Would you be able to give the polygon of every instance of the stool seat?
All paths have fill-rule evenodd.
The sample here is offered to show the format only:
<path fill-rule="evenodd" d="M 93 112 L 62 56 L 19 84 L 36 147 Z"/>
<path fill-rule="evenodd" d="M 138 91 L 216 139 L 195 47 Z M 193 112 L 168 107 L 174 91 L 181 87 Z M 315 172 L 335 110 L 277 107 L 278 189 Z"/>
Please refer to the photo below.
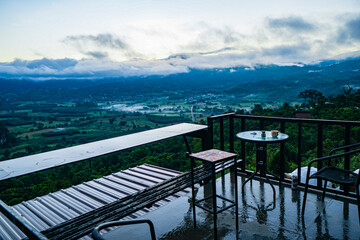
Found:
<path fill-rule="evenodd" d="M 223 151 L 215 149 L 212 149 L 208 150 L 196 153 L 193 153 L 189 155 L 192 158 L 194 158 L 202 161 L 211 163 L 215 163 L 232 159 L 238 156 L 236 155 L 238 154 Z"/>

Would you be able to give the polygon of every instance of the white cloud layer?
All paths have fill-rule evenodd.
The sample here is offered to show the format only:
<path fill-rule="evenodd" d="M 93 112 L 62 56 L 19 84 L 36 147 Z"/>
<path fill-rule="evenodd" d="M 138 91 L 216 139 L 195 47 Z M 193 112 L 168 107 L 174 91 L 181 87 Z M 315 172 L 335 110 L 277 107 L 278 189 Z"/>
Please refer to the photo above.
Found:
<path fill-rule="evenodd" d="M 270 3 L 263 1 L 263 9 L 256 9 L 256 4 L 247 3 L 240 6 L 233 2 L 233 7 L 214 1 L 208 4 L 217 6 L 216 11 L 204 5 L 211 13 L 199 12 L 184 3 L 178 11 L 170 6 L 159 6 L 152 12 L 146 12 L 146 4 L 136 11 L 122 12 L 106 22 L 107 16 L 99 12 L 102 7 L 91 0 L 88 7 L 94 4 L 98 7 L 89 12 L 95 15 L 87 16 L 80 12 L 75 22 L 63 17 L 58 21 L 54 16 L 47 16 L 44 11 L 38 12 L 44 19 L 34 17 L 20 23 L 12 16 L 14 22 L 6 26 L 0 23 L 0 30 L 8 31 L 0 41 L 0 50 L 5 53 L 0 55 L 0 59 L 11 51 L 16 60 L 0 62 L 0 77 L 44 79 L 57 78 L 95 78 L 141 76 L 150 75 L 165 75 L 186 72 L 193 68 L 229 68 L 239 66 L 253 67 L 258 64 L 289 64 L 308 63 L 360 51 L 360 12 L 349 7 L 360 5 L 349 0 L 341 5 L 335 1 L 326 1 L 331 8 L 327 10 L 318 3 L 312 3 L 315 12 L 300 11 L 306 6 L 305 1 L 293 1 L 294 7 L 286 6 L 282 9 L 280 5 L 271 9 L 266 8 Z M 22 51 L 20 55 L 15 54 L 17 48 L 11 49 L 7 45 L 10 41 L 11 25 L 16 30 L 16 23 L 22 26 L 31 26 L 21 31 L 29 37 L 29 47 Z M 48 27 L 45 41 L 42 35 L 37 36 L 37 24 Z M 235 9 L 248 17 L 236 18 L 239 14 L 234 14 Z M 19 36 L 18 41 L 27 39 Z M 52 20 L 46 26 L 46 19 Z M 54 41 L 52 33 L 58 37 Z M 134 6 L 129 3 L 128 9 Z M 19 52 L 22 44 L 18 44 Z M 226 15 L 229 11 L 233 14 Z M 290 3 L 283 1 L 285 5 Z M 184 21 L 188 17 L 189 21 Z"/>

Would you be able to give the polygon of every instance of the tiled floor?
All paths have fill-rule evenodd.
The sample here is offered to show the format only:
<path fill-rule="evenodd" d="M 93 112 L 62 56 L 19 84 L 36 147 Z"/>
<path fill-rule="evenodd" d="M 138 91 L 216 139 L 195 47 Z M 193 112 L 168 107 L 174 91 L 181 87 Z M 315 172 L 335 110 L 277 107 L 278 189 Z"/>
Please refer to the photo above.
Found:
<path fill-rule="evenodd" d="M 304 220 L 304 223 L 301 219 L 301 206 L 303 194 L 302 190 L 293 191 L 287 186 L 280 187 L 276 186 L 276 197 L 274 202 L 272 189 L 269 184 L 261 181 L 255 180 L 246 184 L 244 193 L 241 192 L 241 183 L 246 179 L 239 176 L 239 226 L 238 239 L 345 239 L 360 239 L 360 228 L 356 203 L 343 200 L 335 199 L 328 195 L 322 203 L 320 194 L 309 193 Z M 213 239 L 213 226 L 212 215 L 196 207 L 197 223 L 197 228 L 193 229 L 193 223 L 191 201 L 191 195 L 188 194 L 142 217 L 153 221 L 158 239 L 174 240 L 179 239 L 189 240 L 194 239 Z M 218 215 L 218 233 L 219 239 L 236 239 L 234 209 L 229 209 Z M 233 199 L 234 193 L 231 179 L 234 177 L 228 174 L 217 180 L 217 190 L 220 195 Z M 130 236 L 134 233 L 142 235 L 147 230 L 142 227 L 137 226 L 124 229 L 116 229 L 106 234 L 107 239 L 119 239 L 119 236 Z M 211 192 L 210 187 L 205 185 L 197 190 L 197 198 L 201 198 Z M 147 239 L 142 236 L 138 239 Z"/>

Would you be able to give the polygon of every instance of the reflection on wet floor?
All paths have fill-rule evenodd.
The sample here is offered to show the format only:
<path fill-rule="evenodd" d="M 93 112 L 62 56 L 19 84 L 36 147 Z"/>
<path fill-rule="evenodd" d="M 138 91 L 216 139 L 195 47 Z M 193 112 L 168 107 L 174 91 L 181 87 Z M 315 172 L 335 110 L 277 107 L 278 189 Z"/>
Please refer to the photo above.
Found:
<path fill-rule="evenodd" d="M 337 199 L 327 196 L 324 202 L 321 201 L 321 194 L 309 193 L 307 203 L 304 221 L 301 220 L 301 207 L 303 191 L 299 190 L 293 190 L 286 186 L 276 186 L 276 196 L 274 200 L 272 189 L 269 184 L 261 181 L 255 180 L 245 185 L 244 193 L 241 192 L 241 183 L 247 178 L 239 176 L 239 226 L 238 239 L 338 239 L 360 239 L 360 228 L 355 201 Z M 190 193 L 142 217 L 153 221 L 158 239 L 170 240 L 181 239 L 213 239 L 213 228 L 212 215 L 202 210 L 197 207 L 197 229 L 193 227 L 191 199 Z M 235 211 L 231 208 L 218 215 L 218 239 L 236 239 L 234 215 Z M 234 181 L 233 174 L 228 174 L 223 178 L 217 178 L 217 192 L 230 199 L 234 199 L 234 189 L 230 186 Z M 140 233 L 139 229 L 116 229 L 106 235 L 108 239 L 118 239 L 119 235 L 128 236 L 134 232 Z M 211 185 L 205 185 L 197 190 L 197 198 L 199 199 L 211 193 Z M 223 204 L 219 201 L 218 205 Z M 147 239 L 141 237 L 138 239 Z"/>

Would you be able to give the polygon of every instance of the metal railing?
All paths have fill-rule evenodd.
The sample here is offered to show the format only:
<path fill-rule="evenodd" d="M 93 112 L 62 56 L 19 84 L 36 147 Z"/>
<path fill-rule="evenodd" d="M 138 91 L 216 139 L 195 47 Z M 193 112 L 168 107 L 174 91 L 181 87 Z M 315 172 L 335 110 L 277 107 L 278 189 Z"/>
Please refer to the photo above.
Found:
<path fill-rule="evenodd" d="M 316 157 L 319 158 L 324 156 L 324 126 L 343 126 L 344 136 L 340 141 L 344 141 L 343 145 L 347 145 L 351 144 L 351 131 L 352 127 L 360 127 L 360 122 L 356 121 L 327 120 L 317 119 L 287 118 L 279 117 L 257 116 L 230 113 L 220 115 L 212 116 L 207 119 L 210 139 L 210 145 L 212 148 L 216 143 L 220 147 L 221 150 L 228 150 L 231 152 L 235 152 L 235 141 L 240 141 L 240 140 L 235 139 L 236 130 L 234 125 L 240 123 L 240 131 L 260 129 L 261 130 L 265 129 L 265 121 L 268 125 L 276 123 L 280 125 L 280 132 L 286 133 L 288 122 L 297 125 L 297 136 L 291 136 L 292 138 L 296 137 L 297 151 L 297 156 L 296 163 L 298 167 L 298 171 L 299 183 L 301 176 L 300 172 L 303 158 L 303 128 L 310 124 L 312 125 L 316 125 Z M 289 181 L 284 178 L 285 144 L 287 143 L 280 143 L 280 181 Z M 240 157 L 243 161 L 240 171 L 245 172 L 251 172 L 246 167 L 247 158 L 246 160 L 245 142 L 241 140 L 240 147 L 241 148 L 236 150 L 240 152 Z M 356 195 L 352 193 L 346 187 L 343 192 L 335 189 L 328 190 L 331 192 L 352 197 Z M 346 156 L 344 160 L 344 169 L 350 170 L 350 157 Z M 214 142 L 215 140 L 214 135 L 215 123 L 219 130 L 219 143 Z M 255 121 L 257 126 L 255 129 L 247 129 L 247 125 L 248 121 Z M 322 189 L 321 181 L 317 181 L 317 186 L 310 186 L 313 188 Z M 228 149 L 225 149 L 225 141 L 228 141 Z M 320 169 L 323 165 L 320 163 L 317 167 Z M 225 126 L 225 121 L 229 125 Z M 227 134 L 228 139 L 225 138 Z M 300 185 L 305 186 L 302 183 Z"/>

